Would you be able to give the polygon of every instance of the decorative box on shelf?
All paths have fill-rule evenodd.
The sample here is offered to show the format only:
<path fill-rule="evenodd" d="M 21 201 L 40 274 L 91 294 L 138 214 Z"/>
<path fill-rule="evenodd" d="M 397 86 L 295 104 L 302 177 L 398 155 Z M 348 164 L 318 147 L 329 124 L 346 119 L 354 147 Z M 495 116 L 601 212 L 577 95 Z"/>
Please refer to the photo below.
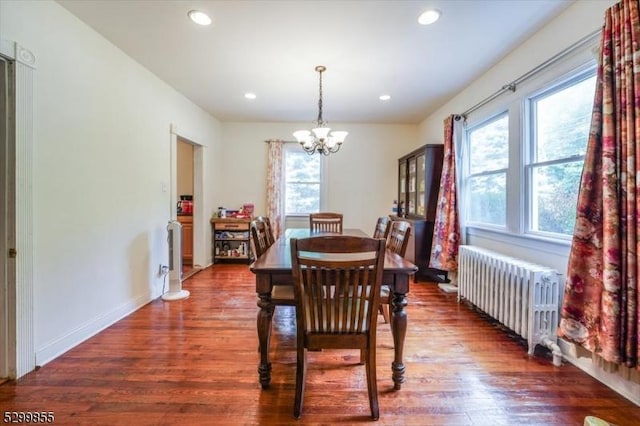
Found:
<path fill-rule="evenodd" d="M 236 261 L 249 263 L 253 261 L 253 257 L 250 230 L 251 218 L 213 218 L 210 220 L 212 228 L 212 252 L 213 263 L 228 261 Z"/>

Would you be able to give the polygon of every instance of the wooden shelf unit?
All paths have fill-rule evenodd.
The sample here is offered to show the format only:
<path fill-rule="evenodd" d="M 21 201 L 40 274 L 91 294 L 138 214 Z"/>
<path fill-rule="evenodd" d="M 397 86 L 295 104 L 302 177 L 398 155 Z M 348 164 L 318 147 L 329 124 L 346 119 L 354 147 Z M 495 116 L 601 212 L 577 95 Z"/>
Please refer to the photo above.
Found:
<path fill-rule="evenodd" d="M 251 263 L 254 257 L 253 255 L 250 231 L 250 224 L 252 219 L 246 218 L 213 218 L 210 220 L 212 228 L 212 253 L 213 263 L 228 261 Z"/>

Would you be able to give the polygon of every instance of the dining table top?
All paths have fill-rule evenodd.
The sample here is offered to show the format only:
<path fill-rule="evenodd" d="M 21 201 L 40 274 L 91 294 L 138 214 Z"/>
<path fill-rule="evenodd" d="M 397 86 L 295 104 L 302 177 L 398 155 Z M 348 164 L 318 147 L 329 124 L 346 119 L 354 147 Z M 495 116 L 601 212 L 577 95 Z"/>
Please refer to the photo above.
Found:
<path fill-rule="evenodd" d="M 342 233 L 312 231 L 310 228 L 288 228 L 267 250 L 250 265 L 250 270 L 255 273 L 266 272 L 279 272 L 291 271 L 291 258 L 290 239 L 295 238 L 301 239 L 305 238 L 323 236 L 334 236 L 341 235 L 363 237 L 369 237 L 371 236 L 359 229 L 353 228 L 345 228 Z M 385 253 L 384 272 L 396 272 L 413 273 L 417 271 L 417 266 L 392 251 L 388 250 Z"/>

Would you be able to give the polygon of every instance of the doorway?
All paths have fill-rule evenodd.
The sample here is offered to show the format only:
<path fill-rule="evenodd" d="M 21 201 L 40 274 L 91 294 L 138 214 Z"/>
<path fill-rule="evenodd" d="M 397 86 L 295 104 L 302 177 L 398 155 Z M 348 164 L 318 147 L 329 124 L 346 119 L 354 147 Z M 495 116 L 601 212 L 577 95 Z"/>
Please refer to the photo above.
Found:
<path fill-rule="evenodd" d="M 194 199 L 194 145 L 182 138 L 178 136 L 176 146 L 176 179 L 177 197 L 175 201 L 178 221 L 182 224 L 182 266 L 183 278 L 186 278 L 194 273 L 194 255 L 193 220 L 195 210 L 200 206 L 195 206 Z"/>

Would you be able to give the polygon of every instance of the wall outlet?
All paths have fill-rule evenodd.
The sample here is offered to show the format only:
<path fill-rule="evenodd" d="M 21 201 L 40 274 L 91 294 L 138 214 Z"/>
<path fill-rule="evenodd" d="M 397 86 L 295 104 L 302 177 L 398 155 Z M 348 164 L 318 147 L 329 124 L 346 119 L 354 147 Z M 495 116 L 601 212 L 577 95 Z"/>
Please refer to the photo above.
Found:
<path fill-rule="evenodd" d="M 159 267 L 158 275 L 161 276 L 163 276 L 169 273 L 169 267 L 166 265 L 164 265 L 160 264 Z"/>

